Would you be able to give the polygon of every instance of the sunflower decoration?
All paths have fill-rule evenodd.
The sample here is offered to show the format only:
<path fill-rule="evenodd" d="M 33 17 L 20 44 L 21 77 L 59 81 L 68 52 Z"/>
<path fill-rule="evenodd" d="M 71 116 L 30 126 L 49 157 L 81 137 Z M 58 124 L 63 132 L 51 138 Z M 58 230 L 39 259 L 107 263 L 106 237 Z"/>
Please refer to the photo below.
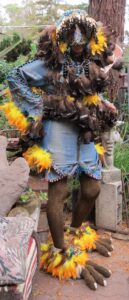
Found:
<path fill-rule="evenodd" d="M 95 94 L 96 95 L 90 95 L 84 96 L 82 101 L 83 105 L 87 106 L 94 105 L 96 106 L 100 104 L 101 103 L 101 99 L 99 95 Z"/>
<path fill-rule="evenodd" d="M 102 29 L 103 28 L 99 28 L 96 35 L 96 40 L 93 36 L 91 39 L 89 43 L 89 47 L 93 56 L 97 55 L 96 54 L 100 55 L 104 52 L 107 47 L 107 39 Z"/>

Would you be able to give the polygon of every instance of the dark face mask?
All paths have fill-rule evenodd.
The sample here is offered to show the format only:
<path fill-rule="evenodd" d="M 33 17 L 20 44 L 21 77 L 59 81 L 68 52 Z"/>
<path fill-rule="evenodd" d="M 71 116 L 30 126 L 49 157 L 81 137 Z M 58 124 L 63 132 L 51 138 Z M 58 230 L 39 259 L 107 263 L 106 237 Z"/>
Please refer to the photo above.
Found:
<path fill-rule="evenodd" d="M 70 45 L 70 46 L 81 45 L 85 45 L 86 43 L 86 37 L 85 36 L 81 31 L 78 25 L 76 25 L 75 30 L 73 33 L 72 38 Z"/>

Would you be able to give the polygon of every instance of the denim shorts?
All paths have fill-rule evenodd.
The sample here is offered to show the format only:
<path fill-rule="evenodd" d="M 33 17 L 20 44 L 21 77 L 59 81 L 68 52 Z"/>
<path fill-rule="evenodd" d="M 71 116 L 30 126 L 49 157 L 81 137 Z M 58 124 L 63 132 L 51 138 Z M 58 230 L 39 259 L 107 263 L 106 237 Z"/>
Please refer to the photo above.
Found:
<path fill-rule="evenodd" d="M 68 176 L 79 175 L 83 172 L 93 178 L 100 180 L 101 178 L 101 166 L 98 155 L 95 149 L 94 143 L 85 144 L 79 141 L 79 131 L 77 127 L 72 123 L 64 121 L 44 120 L 43 125 L 45 134 L 41 146 L 51 153 L 53 162 L 50 170 L 46 172 L 46 179 L 51 182 L 57 181 L 64 177 Z"/>

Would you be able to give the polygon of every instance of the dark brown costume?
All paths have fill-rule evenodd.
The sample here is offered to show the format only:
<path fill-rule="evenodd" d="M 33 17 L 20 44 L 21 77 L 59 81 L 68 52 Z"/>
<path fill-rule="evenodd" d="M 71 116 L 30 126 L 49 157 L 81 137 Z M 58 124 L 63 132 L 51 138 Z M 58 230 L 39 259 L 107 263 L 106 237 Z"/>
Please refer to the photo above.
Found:
<path fill-rule="evenodd" d="M 100 106 L 94 105 L 88 106 L 84 106 L 82 102 L 83 96 L 93 95 L 102 92 L 108 84 L 108 76 L 104 71 L 104 67 L 113 62 L 111 57 L 115 48 L 115 33 L 109 29 L 109 31 L 105 32 L 107 42 L 100 56 L 97 52 L 94 56 L 89 46 L 90 38 L 94 38 L 97 44 L 97 25 L 95 21 L 89 17 L 79 18 L 79 14 L 75 12 L 63 18 L 59 25 L 56 27 L 53 26 L 43 32 L 40 37 L 38 49 L 38 57 L 45 60 L 47 66 L 49 66 L 51 70 L 47 76 L 47 80 L 55 85 L 56 91 L 56 95 L 44 95 L 44 102 L 45 112 L 47 118 L 58 120 L 65 118 L 71 122 L 75 122 L 80 128 L 80 135 L 85 143 L 92 141 L 96 135 L 98 136 L 100 132 L 106 128 L 110 128 L 114 123 L 116 119 L 116 114 L 108 110 L 104 104 Z M 55 247 L 62 249 L 65 247 L 63 233 L 64 229 L 63 214 L 63 208 L 64 202 L 67 196 L 67 178 L 63 178 L 56 182 L 49 184 L 47 215 L 50 229 Z M 83 221 L 87 219 L 94 205 L 96 199 L 100 191 L 100 182 L 84 174 L 80 174 L 80 190 L 78 199 L 73 213 L 72 222 L 72 227 L 79 227 Z M 85 45 L 80 56 L 76 56 L 73 48 L 77 45 L 81 45 Z M 75 37 L 75 33 L 78 29 L 79 28 L 82 35 L 78 41 Z M 83 67 L 83 71 L 77 70 L 76 63 L 78 60 Z M 61 51 L 61 44 L 63 48 L 63 43 L 67 43 L 67 51 Z M 74 101 L 69 101 L 67 95 L 73 96 Z"/>
<path fill-rule="evenodd" d="M 79 10 L 65 12 L 57 26 L 51 26 L 43 31 L 39 40 L 37 56 L 35 60 L 13 70 L 12 74 L 8 76 L 9 85 L 16 105 L 21 108 L 23 114 L 29 119 L 30 125 L 25 140 L 25 146 L 28 138 L 31 144 L 38 142 L 39 145 L 44 146 L 42 141 L 43 135 L 42 124 L 42 120 L 57 122 L 59 127 L 67 124 L 73 125 L 74 136 L 77 131 L 79 145 L 92 144 L 92 148 L 94 155 L 96 155 L 93 141 L 100 136 L 102 130 L 112 127 L 116 120 L 116 112 L 109 108 L 107 102 L 99 100 L 99 93 L 102 93 L 108 83 L 108 75 L 104 68 L 112 62 L 112 55 L 115 48 L 115 35 L 113 31 L 109 29 L 108 31 L 96 23 L 95 20 L 87 16 L 84 11 Z M 50 229 L 55 247 L 62 249 L 64 248 L 63 230 L 63 205 L 67 195 L 67 177 L 70 173 L 59 170 L 58 157 L 56 166 L 53 158 L 54 154 L 51 150 L 53 162 L 49 175 L 53 169 L 57 177 L 52 180 L 49 179 L 49 195 L 47 213 Z M 100 176 L 93 175 L 93 165 L 97 165 L 96 161 L 91 156 L 91 170 L 88 165 L 87 173 L 82 169 L 80 173 L 80 184 L 81 188 L 77 202 L 73 213 L 72 226 L 79 227 L 83 220 L 88 218 L 90 212 L 100 191 Z M 33 93 L 31 87 L 39 87 L 43 90 L 40 96 Z M 86 168 L 86 159 L 82 159 L 83 151 L 80 156 L 80 161 L 84 163 Z M 65 161 L 67 153 L 67 148 L 63 160 Z M 67 142 L 60 146 L 60 150 Z M 71 149 L 71 158 L 74 151 Z M 55 153 L 59 149 L 55 147 Z M 60 141 L 58 137 L 59 146 Z"/>

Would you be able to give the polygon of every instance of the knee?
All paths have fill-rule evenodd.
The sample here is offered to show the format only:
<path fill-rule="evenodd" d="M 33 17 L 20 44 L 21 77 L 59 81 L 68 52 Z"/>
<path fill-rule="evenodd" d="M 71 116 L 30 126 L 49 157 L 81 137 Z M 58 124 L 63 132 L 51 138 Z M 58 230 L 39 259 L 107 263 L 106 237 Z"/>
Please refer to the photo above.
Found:
<path fill-rule="evenodd" d="M 81 191 L 83 198 L 87 200 L 90 199 L 88 200 L 92 199 L 96 199 L 99 196 L 100 190 L 101 185 L 100 182 L 94 179 L 92 179 L 91 182 L 85 182 Z"/>

